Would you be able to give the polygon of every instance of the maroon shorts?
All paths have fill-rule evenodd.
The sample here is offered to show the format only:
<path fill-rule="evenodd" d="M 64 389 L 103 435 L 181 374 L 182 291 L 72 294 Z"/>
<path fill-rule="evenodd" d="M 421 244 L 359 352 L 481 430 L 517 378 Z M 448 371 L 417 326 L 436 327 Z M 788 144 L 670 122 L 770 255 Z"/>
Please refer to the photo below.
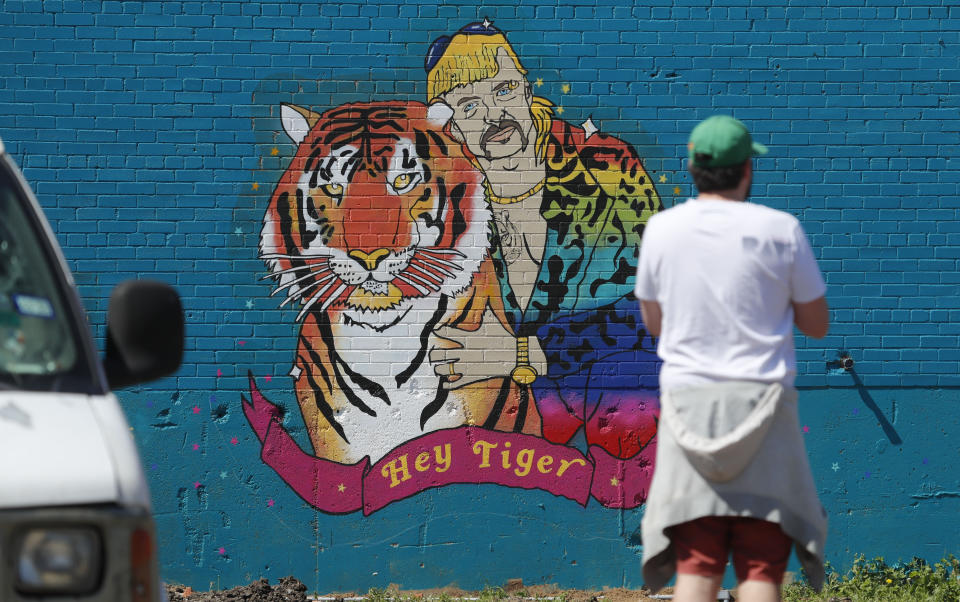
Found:
<path fill-rule="evenodd" d="M 709 516 L 671 527 L 669 533 L 676 552 L 678 574 L 689 574 L 708 577 L 721 576 L 724 572 L 729 554 L 732 550 L 734 568 L 738 581 L 755 580 L 781 584 L 793 542 L 780 528 L 778 524 L 754 518 L 726 516 Z"/>

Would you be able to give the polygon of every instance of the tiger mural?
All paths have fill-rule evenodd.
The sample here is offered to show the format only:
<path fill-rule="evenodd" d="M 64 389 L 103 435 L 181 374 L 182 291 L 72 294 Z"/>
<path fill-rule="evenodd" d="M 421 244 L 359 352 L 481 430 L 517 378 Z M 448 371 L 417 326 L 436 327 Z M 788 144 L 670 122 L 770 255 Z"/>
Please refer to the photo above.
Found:
<path fill-rule="evenodd" d="M 442 327 L 471 331 L 480 327 L 485 312 L 513 333 L 504 308 L 491 255 L 491 212 L 484 195 L 483 175 L 443 133 L 449 108 L 415 102 L 350 103 L 319 114 L 293 105 L 280 105 L 282 128 L 299 147 L 275 188 L 263 220 L 259 253 L 286 304 L 300 305 L 296 320 L 301 323 L 294 365 L 290 372 L 315 455 L 349 464 L 368 456 L 374 462 L 401 443 L 429 431 L 470 424 L 540 435 L 540 417 L 530 396 L 506 375 L 452 389 L 453 374 L 443 375 L 427 359 L 431 349 L 441 343 L 434 331 Z"/>

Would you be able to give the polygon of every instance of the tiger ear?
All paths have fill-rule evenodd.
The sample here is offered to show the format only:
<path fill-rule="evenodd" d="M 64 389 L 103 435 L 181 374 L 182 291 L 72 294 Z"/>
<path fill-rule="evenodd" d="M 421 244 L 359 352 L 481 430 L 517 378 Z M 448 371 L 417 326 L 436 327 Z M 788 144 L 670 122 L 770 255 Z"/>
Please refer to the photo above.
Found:
<path fill-rule="evenodd" d="M 442 101 L 438 100 L 430 105 L 427 112 L 427 118 L 429 122 L 439 128 L 443 128 L 449 122 L 455 112 L 449 105 Z"/>
<path fill-rule="evenodd" d="M 281 103 L 281 121 L 283 129 L 287 134 L 296 144 L 300 144 L 313 126 L 319 119 L 319 114 L 304 108 L 289 104 Z"/>

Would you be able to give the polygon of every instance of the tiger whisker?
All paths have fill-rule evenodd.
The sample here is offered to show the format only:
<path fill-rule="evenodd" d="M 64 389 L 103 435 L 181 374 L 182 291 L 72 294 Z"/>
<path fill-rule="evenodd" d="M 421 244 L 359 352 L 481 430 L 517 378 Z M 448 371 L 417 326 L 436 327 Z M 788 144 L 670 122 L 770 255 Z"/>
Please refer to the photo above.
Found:
<path fill-rule="evenodd" d="M 425 256 L 419 255 L 414 255 L 415 259 L 419 259 L 423 261 L 427 261 L 438 264 L 450 267 L 458 270 L 462 270 L 462 266 L 459 265 L 450 261 L 434 257 Z"/>
<path fill-rule="evenodd" d="M 315 285 L 311 284 L 310 286 L 305 287 L 299 291 L 295 294 L 288 296 L 278 307 L 282 308 L 286 305 L 298 300 L 302 300 L 302 297 Z"/>
<path fill-rule="evenodd" d="M 315 269 L 315 267 L 323 267 L 328 264 L 324 263 L 324 264 L 320 266 L 308 265 L 293 267 L 282 270 L 278 270 L 260 278 L 260 280 L 264 280 L 270 278 L 274 278 L 277 276 L 285 273 L 299 271 L 307 269 Z"/>
<path fill-rule="evenodd" d="M 302 301 L 303 296 L 307 294 L 310 290 L 315 288 L 319 283 L 311 283 L 299 290 L 291 294 L 281 303 L 279 307 L 281 308 L 288 304 L 297 301 Z"/>
<path fill-rule="evenodd" d="M 322 270 L 313 271 L 284 285 L 277 287 L 274 291 L 270 293 L 271 297 L 275 295 L 283 290 L 295 285 L 295 284 L 325 271 L 329 273 L 315 282 L 318 284 L 324 282 L 336 275 L 326 267 Z"/>
<path fill-rule="evenodd" d="M 417 251 L 421 253 L 436 254 L 448 254 L 455 255 L 461 258 L 466 258 L 465 254 L 459 251 L 452 249 L 418 249 Z"/>
<path fill-rule="evenodd" d="M 404 275 L 408 277 L 413 278 L 434 290 L 435 291 L 440 291 L 439 286 L 435 283 L 431 282 L 425 278 L 408 270 L 404 272 Z"/>
<path fill-rule="evenodd" d="M 408 270 L 411 269 L 416 270 L 416 272 L 429 279 L 436 282 L 438 284 L 442 283 L 444 279 L 443 276 L 438 275 L 428 270 L 426 266 L 419 265 L 416 263 L 411 262 L 408 266 Z"/>
<path fill-rule="evenodd" d="M 347 285 L 345 283 L 338 289 L 326 300 L 321 308 L 321 311 L 325 311 L 328 307 L 338 299 L 346 289 Z"/>
<path fill-rule="evenodd" d="M 304 306 L 296 318 L 296 321 L 300 321 L 306 314 L 312 306 L 318 302 L 326 291 L 330 289 L 335 282 L 331 282 L 327 287 L 313 295 L 309 301 Z M 341 284 L 341 286 L 337 289 L 332 297 L 336 297 L 346 288 L 347 284 Z M 326 305 L 323 305 L 321 309 L 325 309 Z"/>
<path fill-rule="evenodd" d="M 259 255 L 260 259 L 275 259 L 279 258 L 296 259 L 306 260 L 313 259 L 328 259 L 333 257 L 333 254 L 326 254 L 296 255 L 274 253 L 266 254 Z"/>
<path fill-rule="evenodd" d="M 455 272 L 445 266 L 436 264 L 428 260 L 421 258 L 417 258 L 409 264 L 419 267 L 425 267 L 435 271 L 439 272 L 446 277 L 451 277 L 455 276 Z"/>
<path fill-rule="evenodd" d="M 415 268 L 417 272 L 440 284 L 452 276 L 451 274 L 442 271 L 439 276 L 425 267 L 417 264 L 410 264 L 410 268 Z M 431 268 L 436 271 L 440 270 L 437 268 Z"/>
<path fill-rule="evenodd" d="M 429 294 L 430 290 L 415 282 L 407 278 L 402 274 L 398 274 L 396 278 L 411 286 L 417 290 L 422 294 Z"/>

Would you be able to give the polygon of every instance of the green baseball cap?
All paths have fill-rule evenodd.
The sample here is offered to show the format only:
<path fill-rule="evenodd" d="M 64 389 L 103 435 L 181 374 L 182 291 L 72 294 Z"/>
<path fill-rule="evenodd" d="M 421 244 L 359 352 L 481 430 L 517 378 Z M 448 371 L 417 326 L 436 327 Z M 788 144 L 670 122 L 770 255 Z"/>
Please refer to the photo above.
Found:
<path fill-rule="evenodd" d="M 693 129 L 689 138 L 688 147 L 690 161 L 699 167 L 715 168 L 741 164 L 751 156 L 764 155 L 769 151 L 764 145 L 752 141 L 750 134 L 744 124 L 730 116 L 717 115 L 704 120 Z M 697 154 L 709 156 L 709 160 L 702 156 L 700 161 L 695 160 Z"/>

